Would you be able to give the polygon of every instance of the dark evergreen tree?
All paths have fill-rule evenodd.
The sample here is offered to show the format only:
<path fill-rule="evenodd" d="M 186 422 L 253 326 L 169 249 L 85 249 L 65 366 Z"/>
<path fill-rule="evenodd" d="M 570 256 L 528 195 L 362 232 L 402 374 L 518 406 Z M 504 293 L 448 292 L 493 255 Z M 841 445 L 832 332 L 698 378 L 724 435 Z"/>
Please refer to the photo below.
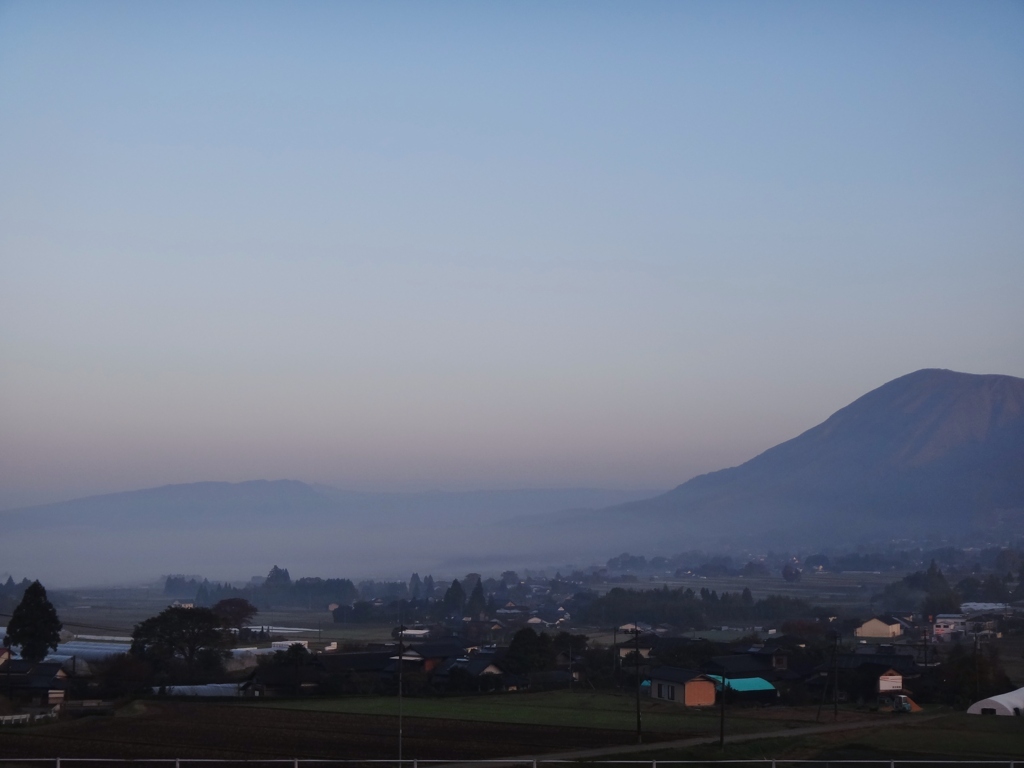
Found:
<path fill-rule="evenodd" d="M 517 631 L 513 637 L 503 661 L 508 671 L 514 674 L 524 674 L 530 672 L 547 670 L 553 666 L 554 658 L 554 646 L 551 637 L 545 633 L 538 634 L 531 628 L 527 627 Z"/>
<path fill-rule="evenodd" d="M 427 600 L 432 600 L 436 598 L 436 590 L 434 580 L 432 576 L 428 574 L 423 581 L 423 598 Z"/>
<path fill-rule="evenodd" d="M 34 581 L 26 588 L 21 601 L 12 614 L 3 641 L 4 647 L 20 646 L 22 659 L 32 662 L 41 661 L 52 650 L 56 650 L 59 642 L 62 625 L 53 606 L 48 599 L 45 589 L 39 581 Z"/>
<path fill-rule="evenodd" d="M 291 579 L 287 569 L 282 569 L 274 565 L 270 571 L 265 581 L 265 586 L 270 587 L 287 587 L 291 585 Z"/>
<path fill-rule="evenodd" d="M 195 598 L 195 605 L 201 607 L 209 607 L 211 602 L 210 597 L 210 584 L 208 580 L 204 579 L 204 580 L 197 590 Z"/>
<path fill-rule="evenodd" d="M 462 616 L 465 608 L 466 600 L 466 595 L 459 581 L 456 578 L 446 592 L 443 599 L 443 604 L 447 615 L 452 616 Z"/>
<path fill-rule="evenodd" d="M 479 617 L 486 609 L 486 599 L 481 581 L 477 580 L 476 584 L 466 603 L 466 611 L 469 616 L 475 619 Z"/>
<path fill-rule="evenodd" d="M 422 583 L 418 573 L 413 573 L 410 579 L 408 588 L 410 599 L 417 602 L 421 597 Z"/>

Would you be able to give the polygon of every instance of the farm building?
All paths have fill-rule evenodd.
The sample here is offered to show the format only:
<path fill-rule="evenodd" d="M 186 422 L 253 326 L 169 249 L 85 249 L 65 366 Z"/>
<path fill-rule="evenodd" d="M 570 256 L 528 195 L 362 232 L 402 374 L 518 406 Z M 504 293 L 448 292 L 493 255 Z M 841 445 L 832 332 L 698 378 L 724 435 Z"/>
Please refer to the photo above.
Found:
<path fill-rule="evenodd" d="M 903 627 L 901 622 L 894 618 L 890 617 L 875 617 L 865 622 L 859 627 L 855 629 L 854 633 L 856 637 L 868 638 L 891 638 L 900 636 L 903 632 Z"/>
<path fill-rule="evenodd" d="M 674 701 L 689 707 L 702 706 L 713 706 L 715 702 L 715 683 L 708 677 L 697 671 L 664 666 L 653 669 L 650 674 L 650 694 L 652 698 L 668 701 Z"/>
<path fill-rule="evenodd" d="M 21 706 L 43 708 L 63 704 L 68 682 L 68 676 L 59 663 L 49 662 L 32 662 L 6 657 L 0 669 L 0 677 L 11 701 Z"/>
<path fill-rule="evenodd" d="M 780 694 L 773 684 L 759 677 L 733 679 L 724 678 L 725 687 L 730 693 L 730 697 L 734 697 L 737 702 L 770 704 L 775 702 Z M 716 675 L 707 675 L 715 682 L 716 689 L 720 689 L 723 683 L 723 677 Z"/>
<path fill-rule="evenodd" d="M 967 710 L 968 714 L 994 715 L 1005 716 L 1024 716 L 1024 687 L 1014 691 L 986 698 L 971 705 Z"/>

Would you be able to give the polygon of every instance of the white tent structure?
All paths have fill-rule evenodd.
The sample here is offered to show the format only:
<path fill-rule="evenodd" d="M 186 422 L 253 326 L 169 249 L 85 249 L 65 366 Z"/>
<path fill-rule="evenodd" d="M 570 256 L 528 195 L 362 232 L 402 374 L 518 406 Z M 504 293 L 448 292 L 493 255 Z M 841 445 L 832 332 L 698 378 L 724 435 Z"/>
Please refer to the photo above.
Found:
<path fill-rule="evenodd" d="M 1024 687 L 1016 690 L 984 699 L 973 704 L 967 710 L 968 714 L 996 715 L 1005 716 L 1024 716 Z"/>

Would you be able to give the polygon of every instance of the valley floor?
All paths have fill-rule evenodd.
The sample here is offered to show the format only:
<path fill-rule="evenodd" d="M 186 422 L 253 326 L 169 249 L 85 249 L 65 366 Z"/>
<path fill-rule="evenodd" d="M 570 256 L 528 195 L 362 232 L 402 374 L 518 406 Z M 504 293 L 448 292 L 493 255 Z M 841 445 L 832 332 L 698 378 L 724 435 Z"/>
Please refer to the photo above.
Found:
<path fill-rule="evenodd" d="M 775 758 L 1024 758 L 1024 731 L 1019 718 L 988 718 L 938 711 L 917 715 L 896 715 L 842 709 L 837 724 L 828 710 L 816 724 L 816 707 L 743 709 L 727 712 L 727 748 L 722 752 L 714 742 L 718 733 L 717 712 L 693 712 L 672 704 L 643 702 L 644 749 L 635 749 L 635 702 L 629 697 L 604 692 L 561 692 L 437 699 L 406 699 L 403 703 L 403 757 L 421 760 L 477 760 L 538 755 L 579 754 L 608 748 L 607 755 L 589 755 L 588 760 L 653 760 Z M 19 758 L 161 758 L 246 760 L 273 759 L 394 760 L 398 755 L 397 701 L 392 698 L 342 698 L 231 703 L 154 700 L 135 702 L 111 717 L 96 717 L 0 731 L 0 765 L 13 766 Z M 845 729 L 827 732 L 818 726 Z"/>

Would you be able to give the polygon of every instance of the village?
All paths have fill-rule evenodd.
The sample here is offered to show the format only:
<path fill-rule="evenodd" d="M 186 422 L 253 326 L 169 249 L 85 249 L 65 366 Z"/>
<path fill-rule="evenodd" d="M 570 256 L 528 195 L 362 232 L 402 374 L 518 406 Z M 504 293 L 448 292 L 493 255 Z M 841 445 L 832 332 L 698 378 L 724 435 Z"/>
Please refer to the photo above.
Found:
<path fill-rule="evenodd" d="M 687 709 L 812 708 L 818 720 L 843 711 L 907 714 L 943 708 L 972 714 L 1020 716 L 1024 709 L 1024 601 L 961 601 L 955 611 L 930 614 L 912 610 L 858 617 L 845 610 L 836 615 L 803 599 L 768 594 L 756 601 L 748 587 L 742 593 L 666 586 L 639 589 L 640 581 L 602 572 L 606 584 L 580 573 L 553 579 L 507 573 L 487 579 L 475 574 L 441 584 L 415 575 L 394 600 L 395 583 L 353 585 L 346 580 L 293 580 L 276 565 L 256 590 L 167 579 L 166 594 L 195 591 L 201 599 L 167 598 L 163 610 L 121 635 L 65 629 L 42 659 L 22 659 L 17 647 L 0 649 L 0 726 L 9 727 L 69 718 L 110 714 L 133 699 L 280 700 L 341 697 L 401 697 L 437 699 L 565 691 L 608 691 Z M 929 569 L 912 573 L 886 587 L 882 594 L 899 594 L 907 584 L 930 584 L 921 595 L 924 606 L 949 605 L 946 579 L 933 561 Z M 260 622 L 283 615 L 283 604 L 302 600 L 317 591 L 331 624 L 301 627 Z M 328 603 L 330 593 L 356 595 L 350 604 Z M 677 623 L 678 617 L 698 617 L 701 627 Z M 680 576 L 700 583 L 705 577 L 689 572 Z"/>

